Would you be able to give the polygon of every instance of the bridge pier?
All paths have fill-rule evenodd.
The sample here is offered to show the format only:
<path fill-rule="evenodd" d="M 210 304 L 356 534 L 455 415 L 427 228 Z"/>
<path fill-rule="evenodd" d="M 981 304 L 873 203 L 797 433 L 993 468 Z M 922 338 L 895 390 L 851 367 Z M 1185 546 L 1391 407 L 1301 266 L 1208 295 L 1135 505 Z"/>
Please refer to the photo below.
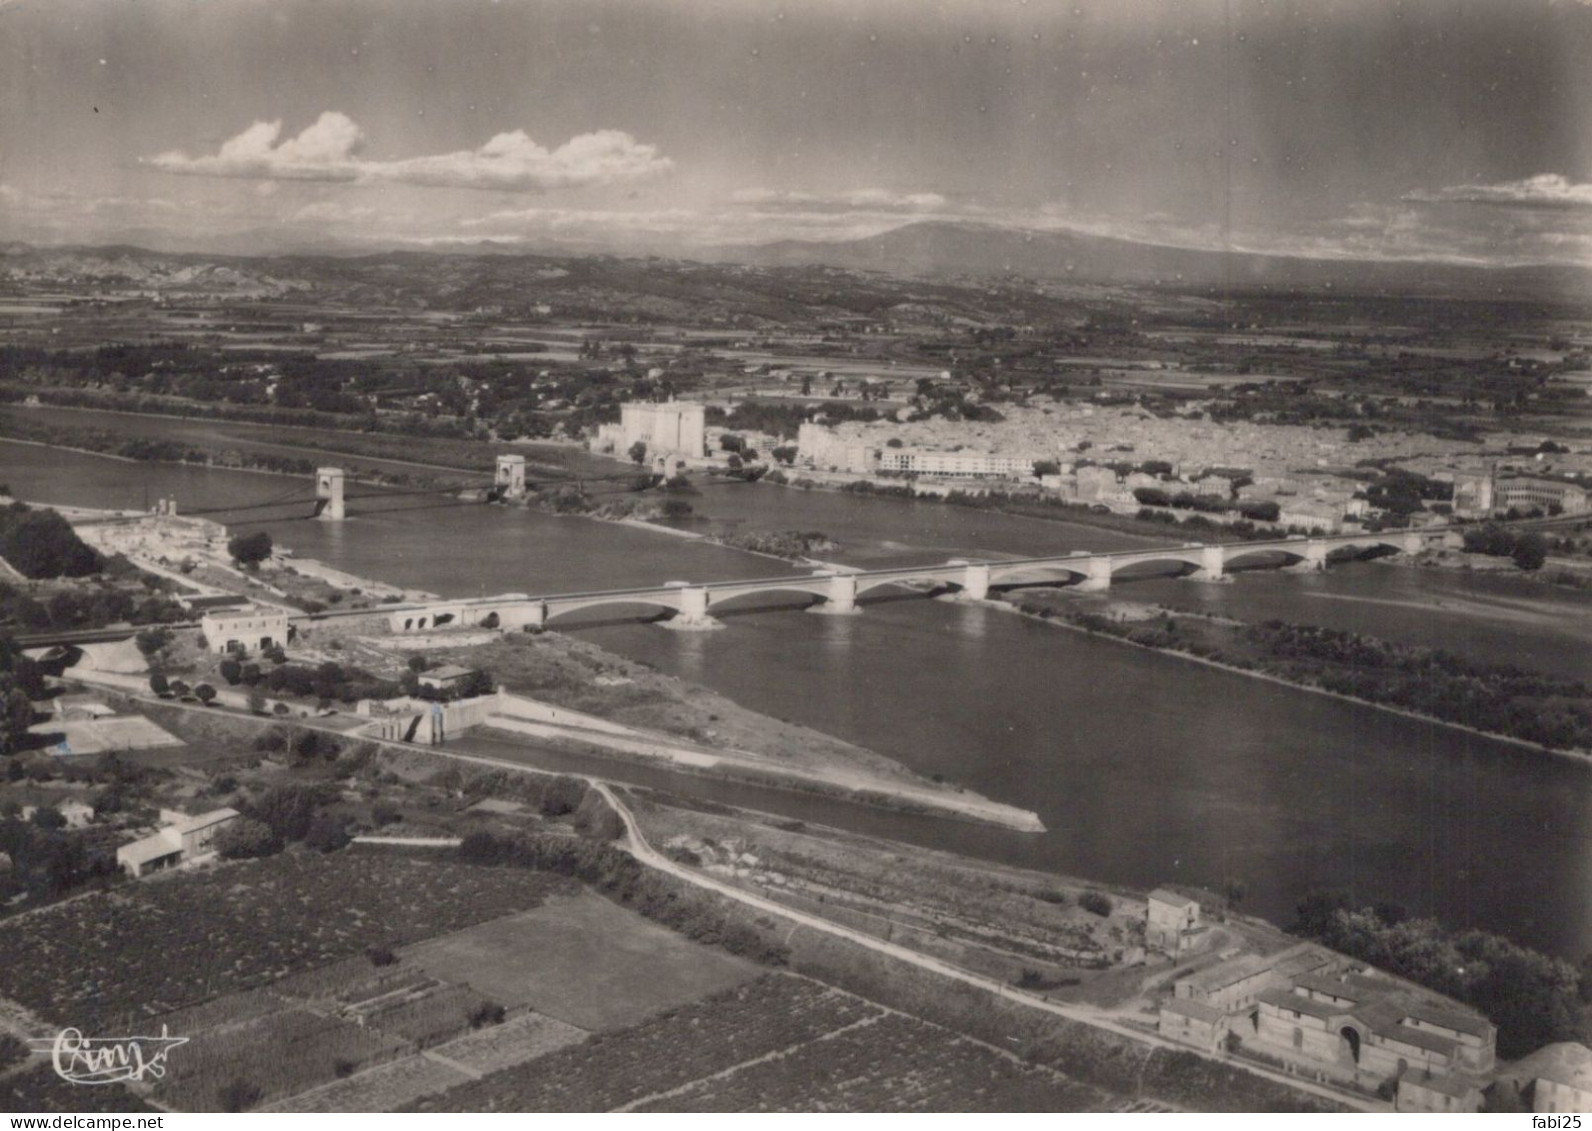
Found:
<path fill-rule="evenodd" d="M 548 616 L 548 610 L 545 602 L 537 602 L 528 604 L 498 609 L 500 630 L 507 631 L 545 628 Z"/>
<path fill-rule="evenodd" d="M 1286 571 L 1303 573 L 1323 571 L 1328 568 L 1327 556 L 1328 548 L 1324 541 L 1317 539 L 1309 539 L 1300 548 L 1302 557 L 1299 562 L 1283 567 Z"/>
<path fill-rule="evenodd" d="M 723 627 L 721 623 L 709 615 L 711 597 L 708 589 L 704 587 L 684 587 L 679 589 L 679 611 L 677 615 L 663 622 L 663 626 L 675 630 L 688 631 L 717 629 Z"/>
<path fill-rule="evenodd" d="M 1225 580 L 1225 549 L 1221 544 L 1200 547 L 1199 564 L 1188 579 L 1205 582 L 1219 582 Z"/>
<path fill-rule="evenodd" d="M 1076 588 L 1084 592 L 1101 592 L 1110 589 L 1112 574 L 1112 564 L 1109 557 L 1096 556 L 1088 559 L 1086 564 L 1087 574 L 1077 583 Z"/>
<path fill-rule="evenodd" d="M 988 598 L 990 583 L 990 568 L 987 564 L 971 563 L 966 566 L 962 582 L 962 598 L 971 601 L 981 601 Z"/>
<path fill-rule="evenodd" d="M 316 517 L 328 521 L 342 521 L 346 516 L 344 497 L 344 470 L 339 467 L 322 467 L 317 470 L 316 483 L 316 498 L 324 503 L 318 511 Z"/>
<path fill-rule="evenodd" d="M 853 615 L 860 614 L 861 610 L 856 606 L 857 582 L 854 576 L 847 574 L 837 574 L 830 579 L 827 594 L 821 602 L 808 608 L 808 612 L 824 615 Z"/>
<path fill-rule="evenodd" d="M 501 454 L 496 457 L 494 484 L 501 490 L 501 498 L 520 498 L 526 494 L 526 461 L 524 456 L 519 454 Z"/>

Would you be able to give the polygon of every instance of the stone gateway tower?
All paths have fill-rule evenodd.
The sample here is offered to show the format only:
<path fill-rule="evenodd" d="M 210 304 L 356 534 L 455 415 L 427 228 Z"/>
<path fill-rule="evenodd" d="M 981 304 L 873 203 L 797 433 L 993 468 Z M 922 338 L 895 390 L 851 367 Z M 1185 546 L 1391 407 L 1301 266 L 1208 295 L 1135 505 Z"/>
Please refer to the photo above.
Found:
<path fill-rule="evenodd" d="M 322 467 L 317 470 L 316 481 L 316 497 L 320 504 L 317 511 L 317 518 L 332 521 L 342 521 L 346 516 L 344 497 L 344 470 L 339 467 Z"/>

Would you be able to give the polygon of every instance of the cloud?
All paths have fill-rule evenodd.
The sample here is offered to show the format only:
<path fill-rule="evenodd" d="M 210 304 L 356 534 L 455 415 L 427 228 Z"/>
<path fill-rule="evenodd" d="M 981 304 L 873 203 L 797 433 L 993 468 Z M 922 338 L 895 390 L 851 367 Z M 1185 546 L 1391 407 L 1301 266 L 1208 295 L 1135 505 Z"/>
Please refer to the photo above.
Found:
<path fill-rule="evenodd" d="M 1592 209 L 1592 184 L 1585 183 L 1577 184 L 1560 174 L 1544 173 L 1520 180 L 1488 185 L 1466 185 L 1452 186 L 1433 191 L 1418 191 L 1407 194 L 1403 199 L 1413 203 L 1436 204 L 1448 203 L 1524 207 Z"/>
<path fill-rule="evenodd" d="M 343 113 L 328 111 L 298 135 L 281 141 L 282 122 L 257 122 L 224 143 L 216 154 L 193 157 L 175 150 L 148 159 L 147 164 L 167 173 L 213 177 L 371 184 L 394 183 L 438 187 L 530 192 L 634 180 L 667 172 L 673 163 L 654 146 L 643 144 L 624 131 L 607 129 L 578 135 L 552 151 L 536 143 L 522 129 L 498 134 L 477 149 L 396 160 L 368 160 L 358 156 L 366 137 L 359 126 Z"/>
<path fill-rule="evenodd" d="M 731 195 L 730 203 L 736 206 L 799 211 L 863 211 L 913 213 L 946 211 L 951 203 L 941 194 L 927 192 L 902 194 L 880 189 L 861 189 L 838 193 L 823 194 L 761 188 L 739 190 Z"/>

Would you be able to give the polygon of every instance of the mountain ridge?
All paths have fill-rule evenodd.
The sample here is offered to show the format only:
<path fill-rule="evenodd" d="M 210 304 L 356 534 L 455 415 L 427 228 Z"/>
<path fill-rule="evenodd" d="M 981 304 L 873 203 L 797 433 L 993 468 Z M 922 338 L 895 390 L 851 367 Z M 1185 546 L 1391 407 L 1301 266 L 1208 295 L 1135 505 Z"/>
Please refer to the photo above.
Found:
<path fill-rule="evenodd" d="M 1440 261 L 1327 258 L 1190 248 L 1068 231 L 1037 231 L 970 222 L 929 220 L 906 224 L 872 236 L 842 241 L 781 240 L 765 244 L 710 249 L 713 258 L 767 267 L 824 265 L 848 269 L 932 277 L 1015 276 L 1045 280 L 1187 288 L 1343 290 L 1348 293 L 1496 294 L 1512 289 L 1529 289 L 1536 295 L 1585 300 L 1592 297 L 1592 268 L 1563 265 L 1491 266 Z"/>

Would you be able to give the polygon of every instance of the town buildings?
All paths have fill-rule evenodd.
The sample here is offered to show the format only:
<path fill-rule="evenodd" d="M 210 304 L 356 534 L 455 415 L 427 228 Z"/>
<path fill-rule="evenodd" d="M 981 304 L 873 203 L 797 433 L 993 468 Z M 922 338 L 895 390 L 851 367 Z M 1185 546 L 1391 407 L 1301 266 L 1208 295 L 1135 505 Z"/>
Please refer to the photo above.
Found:
<path fill-rule="evenodd" d="M 1465 518 L 1535 508 L 1581 514 L 1588 508 L 1587 491 L 1573 481 L 1575 473 L 1592 473 L 1586 453 L 1557 454 L 1551 464 L 1533 460 L 1530 468 L 1498 462 L 1498 452 L 1468 442 L 1390 432 L 1362 436 L 1342 427 L 1280 424 L 1255 420 L 1215 421 L 1194 401 L 1173 414 L 1153 413 L 1137 405 L 1049 402 L 1036 398 L 1026 405 L 1001 404 L 1002 420 L 905 419 L 801 425 L 797 441 L 800 464 L 817 471 L 870 476 L 881 472 L 929 480 L 1020 479 L 1076 503 L 1133 513 L 1143 505 L 1134 495 L 1135 486 L 1151 486 L 1169 493 L 1217 494 L 1235 504 L 1219 522 L 1239 519 L 1237 503 L 1276 503 L 1279 526 L 1330 532 L 1375 516 L 1364 494 L 1378 474 L 1365 468 L 1397 467 L 1454 485 L 1453 510 Z M 1148 477 L 1140 469 L 1149 463 L 1164 470 Z M 1517 446 L 1510 437 L 1497 438 L 1512 450 Z"/>
<path fill-rule="evenodd" d="M 816 469 L 820 470 L 872 475 L 879 469 L 879 447 L 861 439 L 854 438 L 818 423 L 807 422 L 799 425 L 797 441 L 798 457 Z"/>
<path fill-rule="evenodd" d="M 1486 517 L 1515 510 L 1522 513 L 1537 510 L 1547 513 L 1584 514 L 1589 510 L 1588 493 L 1584 488 L 1566 480 L 1526 476 L 1502 477 L 1495 471 L 1455 479 L 1454 496 L 1454 512 L 1464 517 Z"/>
<path fill-rule="evenodd" d="M 1540 509 L 1546 513 L 1555 510 L 1570 515 L 1587 513 L 1588 497 L 1586 490 L 1572 483 L 1557 480 L 1533 478 L 1497 479 L 1494 489 L 1494 510 L 1499 511 Z"/>

